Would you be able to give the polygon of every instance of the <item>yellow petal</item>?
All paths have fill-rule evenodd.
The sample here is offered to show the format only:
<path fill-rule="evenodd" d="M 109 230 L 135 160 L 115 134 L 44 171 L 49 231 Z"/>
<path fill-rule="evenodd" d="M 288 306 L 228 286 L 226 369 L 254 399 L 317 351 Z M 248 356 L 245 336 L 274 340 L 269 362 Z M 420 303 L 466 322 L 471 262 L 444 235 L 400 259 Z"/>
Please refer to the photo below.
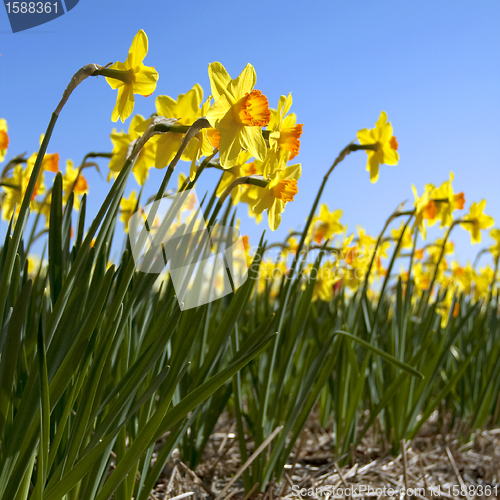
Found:
<path fill-rule="evenodd" d="M 232 127 L 227 129 L 221 134 L 219 146 L 220 154 L 220 163 L 223 168 L 226 169 L 230 168 L 235 165 L 241 148 L 240 139 L 239 141 L 240 132 L 243 127 L 235 125 Z"/>
<path fill-rule="evenodd" d="M 168 165 L 171 162 L 178 150 L 182 141 L 183 135 L 175 133 L 168 133 L 159 137 L 156 149 L 155 168 L 161 169 Z"/>
<path fill-rule="evenodd" d="M 280 178 L 285 179 L 293 179 L 297 180 L 300 178 L 301 174 L 301 164 L 296 164 L 286 168 L 280 176 Z M 339 217 L 342 213 L 341 210 Z"/>
<path fill-rule="evenodd" d="M 370 154 L 368 158 L 368 162 L 367 169 L 370 173 L 370 179 L 371 183 L 373 183 L 377 182 L 379 175 L 379 166 L 378 155 L 374 154 Z"/>
<path fill-rule="evenodd" d="M 357 137 L 358 139 L 361 144 L 373 144 L 375 141 L 370 129 L 363 129 L 359 131 L 358 130 Z"/>
<path fill-rule="evenodd" d="M 131 67 L 135 71 L 137 67 L 141 64 L 145 57 L 148 51 L 148 39 L 146 34 L 143 30 L 139 30 L 135 36 L 132 42 L 127 59 Z"/>
<path fill-rule="evenodd" d="M 119 117 L 123 123 L 132 113 L 134 106 L 134 98 L 132 88 L 129 86 L 124 85 L 118 89 L 118 94 L 116 103 L 112 113 L 111 121 L 116 122 Z"/>
<path fill-rule="evenodd" d="M 387 115 L 385 111 L 381 111 L 379 118 L 376 123 L 376 127 L 378 128 L 383 126 L 383 125 L 387 123 Z"/>
<path fill-rule="evenodd" d="M 260 127 L 246 126 L 241 129 L 241 144 L 243 148 L 249 152 L 258 160 L 262 161 L 265 159 L 267 151 L 267 147 Z"/>
<path fill-rule="evenodd" d="M 157 85 L 157 81 L 159 76 L 156 70 L 152 67 L 142 66 L 139 71 L 135 75 L 135 80 L 133 84 L 133 92 L 144 96 L 148 96 L 152 94 L 155 90 Z"/>
<path fill-rule="evenodd" d="M 208 70 L 211 86 L 211 92 L 215 100 L 219 99 L 220 96 L 225 93 L 228 86 L 231 80 L 230 76 L 222 64 L 218 62 L 210 63 Z"/>
<path fill-rule="evenodd" d="M 223 95 L 218 99 L 214 103 L 208 110 L 206 116 L 212 127 L 217 128 L 217 126 L 220 122 L 226 115 L 231 108 L 231 106 L 228 101 L 225 95 Z"/>
<path fill-rule="evenodd" d="M 228 88 L 229 91 L 236 100 L 238 100 L 243 97 L 246 93 L 250 93 L 253 89 L 255 85 L 256 81 L 256 73 L 254 68 L 251 64 L 247 64 L 247 65 L 238 77 L 230 82 Z"/>
<path fill-rule="evenodd" d="M 281 222 L 281 214 L 284 207 L 284 203 L 280 200 L 276 199 L 272 206 L 268 210 L 268 221 L 271 231 L 275 231 L 279 226 Z"/>

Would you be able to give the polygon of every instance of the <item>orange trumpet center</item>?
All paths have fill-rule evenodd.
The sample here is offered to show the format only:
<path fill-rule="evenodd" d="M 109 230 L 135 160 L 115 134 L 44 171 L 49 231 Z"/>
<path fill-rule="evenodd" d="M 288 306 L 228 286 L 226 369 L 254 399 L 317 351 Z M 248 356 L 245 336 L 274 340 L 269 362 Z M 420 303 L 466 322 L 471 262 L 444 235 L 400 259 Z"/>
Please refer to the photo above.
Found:
<path fill-rule="evenodd" d="M 9 138 L 6 132 L 2 130 L 0 132 L 0 150 L 7 149 L 9 144 Z"/>
<path fill-rule="evenodd" d="M 389 143 L 391 148 L 397 151 L 398 149 L 398 144 L 397 140 L 395 136 L 392 136 Z"/>
<path fill-rule="evenodd" d="M 456 208 L 460 210 L 462 210 L 463 209 L 465 204 L 465 199 L 463 191 L 458 194 L 454 195 L 453 199 L 455 207 Z"/>
<path fill-rule="evenodd" d="M 432 199 L 423 210 L 423 215 L 424 219 L 431 220 L 433 220 L 436 216 L 437 211 L 435 202 Z"/>
<path fill-rule="evenodd" d="M 244 125 L 251 126 L 257 126 L 264 127 L 269 123 L 271 115 L 269 108 L 267 97 L 258 90 L 254 90 L 250 93 L 247 93 L 237 104 L 235 107 L 235 117 L 238 122 Z"/>
<path fill-rule="evenodd" d="M 88 188 L 88 185 L 86 180 L 84 177 L 80 175 L 75 185 L 74 189 L 75 193 L 79 194 L 87 192 Z"/>
<path fill-rule="evenodd" d="M 289 180 L 280 180 L 271 190 L 274 197 L 281 200 L 286 202 L 293 201 L 294 197 L 298 192 L 297 181 L 293 179 Z"/>
<path fill-rule="evenodd" d="M 290 152 L 290 161 L 299 154 L 300 146 L 300 139 L 302 132 L 303 124 L 298 124 L 293 127 L 289 127 L 284 129 L 280 132 L 279 143 L 279 148 Z"/>
<path fill-rule="evenodd" d="M 211 127 L 207 129 L 207 136 L 208 140 L 213 147 L 219 149 L 220 137 L 220 135 L 218 131 L 214 128 Z"/>
<path fill-rule="evenodd" d="M 59 162 L 60 158 L 58 153 L 55 153 L 51 154 L 47 154 L 44 159 L 42 165 L 42 169 L 47 171 L 54 172 L 58 172 L 59 168 Z"/>

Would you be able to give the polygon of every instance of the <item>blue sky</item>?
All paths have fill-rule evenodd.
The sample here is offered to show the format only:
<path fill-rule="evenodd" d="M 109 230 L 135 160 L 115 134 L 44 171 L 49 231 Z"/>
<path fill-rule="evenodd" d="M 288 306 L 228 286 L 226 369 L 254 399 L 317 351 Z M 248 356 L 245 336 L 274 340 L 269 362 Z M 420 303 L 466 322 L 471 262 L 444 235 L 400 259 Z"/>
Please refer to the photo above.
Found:
<path fill-rule="evenodd" d="M 137 95 L 135 112 L 148 116 L 154 111 L 154 97 L 163 93 L 175 98 L 198 82 L 209 93 L 207 65 L 220 60 L 235 78 L 249 61 L 257 69 L 257 87 L 266 95 L 274 108 L 281 94 L 293 93 L 293 110 L 304 127 L 299 158 L 304 170 L 295 201 L 287 205 L 279 230 L 267 236 L 273 240 L 283 238 L 290 228 L 301 229 L 323 176 L 340 150 L 355 137 L 360 128 L 373 127 L 382 109 L 386 111 L 399 143 L 400 165 L 381 167 L 379 183 L 370 184 L 364 151 L 351 155 L 334 172 L 321 200 L 332 209 L 341 208 L 350 232 L 360 223 L 370 234 L 378 234 L 386 219 L 403 199 L 413 203 L 412 183 L 421 194 L 425 183 L 441 184 L 453 170 L 455 191 L 465 191 L 466 205 L 487 198 L 486 213 L 500 221 L 500 167 L 498 159 L 500 100 L 500 3 L 496 0 L 411 1 L 376 0 L 305 2 L 280 0 L 245 2 L 232 1 L 178 2 L 163 0 L 81 0 L 71 12 L 47 24 L 16 34 L 10 33 L 6 11 L 0 8 L 0 116 L 8 120 L 10 140 L 9 155 L 35 151 L 50 117 L 72 74 L 87 62 L 106 63 L 125 60 L 132 38 L 139 29 L 145 29 L 149 39 L 149 52 L 145 64 L 155 66 L 160 76 L 156 93 L 148 99 Z M 113 127 L 128 129 L 129 122 L 113 124 L 110 118 L 116 95 L 103 78 L 91 78 L 78 88 L 65 107 L 48 150 L 79 163 L 88 151 L 111 151 L 110 133 Z M 452 237 L 461 260 L 472 259 L 479 249 L 491 242 L 485 233 L 481 245 L 470 246 L 469 234 L 457 227 Z M 110 186 L 95 173 L 88 173 L 92 216 Z M 242 229 L 255 242 L 267 224 L 255 225 L 241 210 Z M 154 192 L 165 172 L 151 169 L 148 191 Z M 215 173 L 206 176 L 197 188 L 201 196 L 215 181 Z M 101 162 L 103 174 L 107 176 L 107 163 Z M 136 187 L 132 178 L 128 190 Z"/>

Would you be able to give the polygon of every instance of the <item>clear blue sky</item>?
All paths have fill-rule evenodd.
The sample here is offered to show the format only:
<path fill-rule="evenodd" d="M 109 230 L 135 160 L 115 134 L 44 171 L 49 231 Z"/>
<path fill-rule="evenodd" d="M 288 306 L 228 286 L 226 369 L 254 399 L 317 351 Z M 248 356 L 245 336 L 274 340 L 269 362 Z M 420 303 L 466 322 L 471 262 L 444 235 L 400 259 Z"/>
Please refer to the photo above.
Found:
<path fill-rule="evenodd" d="M 500 102 L 500 3 L 496 0 L 376 0 L 304 2 L 275 0 L 246 2 L 233 1 L 105 0 L 82 0 L 71 12 L 47 24 L 19 34 L 10 33 L 6 12 L 0 7 L 0 116 L 8 120 L 10 140 L 9 156 L 25 151 L 31 154 L 73 72 L 88 62 L 107 63 L 125 59 L 133 37 L 140 28 L 147 32 L 150 49 L 145 64 L 155 66 L 160 76 L 156 93 L 147 99 L 137 95 L 135 112 L 148 116 L 154 109 L 154 97 L 163 93 L 175 97 L 199 82 L 209 94 L 208 63 L 220 60 L 234 78 L 249 61 L 257 69 L 257 88 L 267 95 L 274 108 L 281 94 L 293 93 L 293 110 L 304 127 L 300 156 L 303 172 L 295 202 L 287 204 L 280 229 L 268 238 L 283 238 L 290 228 L 299 229 L 304 223 L 322 177 L 338 152 L 354 138 L 358 129 L 374 126 L 381 110 L 386 110 L 399 143 L 400 163 L 397 167 L 382 166 L 378 183 L 370 185 L 365 152 L 350 155 L 331 177 L 322 199 L 331 209 L 342 208 L 351 232 L 359 223 L 373 234 L 378 233 L 388 215 L 405 199 L 412 203 L 411 183 L 421 192 L 425 183 L 441 184 L 453 169 L 455 191 L 465 191 L 466 206 L 485 197 L 488 202 L 485 212 L 500 222 L 500 166 L 498 161 Z M 116 125 L 110 119 L 116 96 L 103 78 L 92 78 L 79 87 L 61 114 L 49 150 L 78 163 L 88 151 L 111 151 L 110 132 Z M 481 246 L 471 247 L 469 235 L 458 227 L 453 237 L 461 260 L 473 257 L 480 247 L 491 242 L 485 234 Z M 94 173 L 88 173 L 92 215 L 109 186 Z M 255 241 L 267 224 L 257 226 L 241 210 L 242 228 Z M 148 184 L 152 193 L 165 172 L 152 170 Z M 207 176 L 204 181 L 209 187 L 214 177 Z M 107 163 L 101 162 L 103 173 L 107 175 Z M 203 195 L 203 182 L 197 189 Z M 128 190 L 135 186 L 132 178 Z"/>

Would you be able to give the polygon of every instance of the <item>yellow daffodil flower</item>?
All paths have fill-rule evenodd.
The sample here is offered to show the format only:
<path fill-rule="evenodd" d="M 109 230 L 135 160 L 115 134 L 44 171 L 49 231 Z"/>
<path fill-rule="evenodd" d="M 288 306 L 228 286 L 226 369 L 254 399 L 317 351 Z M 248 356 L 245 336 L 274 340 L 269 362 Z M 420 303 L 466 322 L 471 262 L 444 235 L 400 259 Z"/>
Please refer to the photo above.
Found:
<path fill-rule="evenodd" d="M 413 268 L 414 276 L 414 280 L 416 289 L 421 291 L 428 290 L 430 286 L 431 276 L 429 270 L 424 268 L 421 262 L 417 262 Z"/>
<path fill-rule="evenodd" d="M 486 205 L 486 200 L 483 199 L 478 205 L 475 201 L 470 207 L 469 212 L 464 218 L 465 220 L 470 222 L 461 224 L 463 228 L 471 233 L 471 240 L 472 244 L 481 242 L 481 231 L 490 227 L 494 224 L 494 219 L 491 217 L 483 213 L 483 211 Z"/>
<path fill-rule="evenodd" d="M 452 213 L 456 210 L 461 210 L 464 208 L 465 200 L 464 193 L 462 192 L 455 194 L 452 187 L 452 182 L 454 178 L 453 172 L 450 172 L 450 176 L 449 180 L 444 182 L 440 187 L 428 190 L 430 195 L 434 201 L 436 208 L 436 219 L 442 220 L 440 227 L 449 226 L 453 221 Z"/>
<path fill-rule="evenodd" d="M 30 179 L 31 171 L 27 168 L 23 169 L 22 164 L 18 164 L 13 168 L 12 176 L 3 180 L 2 188 L 5 193 L 2 202 L 2 215 L 5 220 L 10 220 L 14 212 L 14 208 L 16 208 L 16 218 L 19 211 Z M 39 188 L 42 192 L 44 189 L 43 185 L 39 186 L 37 182 L 31 200 L 32 202 L 38 193 Z"/>
<path fill-rule="evenodd" d="M 141 136 L 141 130 L 146 129 L 148 120 L 146 120 L 140 115 L 135 115 L 130 124 L 128 134 L 122 131 L 118 132 L 114 128 L 110 137 L 113 144 L 113 155 L 109 163 L 110 175 L 116 177 L 123 167 L 131 151 L 131 143 Z M 134 176 L 138 184 L 142 186 L 147 179 L 149 170 L 155 163 L 157 136 L 153 136 L 150 140 L 145 143 L 138 156 L 133 167 Z"/>
<path fill-rule="evenodd" d="M 297 181 L 301 175 L 301 164 L 290 166 L 283 170 L 276 172 L 274 177 L 265 188 L 259 188 L 259 198 L 256 204 L 252 208 L 255 213 L 260 214 L 267 208 L 269 228 L 274 231 L 279 227 L 281 220 L 281 214 L 284 210 L 285 206 L 287 202 L 293 201 L 294 197 L 298 192 Z"/>
<path fill-rule="evenodd" d="M 279 102 L 277 110 L 270 109 L 271 117 L 268 126 L 270 133 L 269 137 L 270 151 L 268 154 L 268 160 L 265 165 L 264 176 L 268 178 L 282 165 L 293 159 L 299 154 L 300 146 L 300 139 L 302 132 L 303 124 L 296 124 L 296 115 L 293 113 L 288 114 L 292 103 L 292 97 L 290 93 L 288 96 L 281 96 Z"/>
<path fill-rule="evenodd" d="M 500 229 L 494 228 L 489 233 L 491 238 L 495 240 L 496 244 L 489 248 L 489 249 L 494 257 L 497 258 L 500 254 Z"/>
<path fill-rule="evenodd" d="M 128 230 L 128 226 L 130 217 L 134 214 L 137 206 L 137 202 L 136 191 L 132 190 L 128 198 L 122 198 L 120 205 L 120 212 L 121 214 L 120 219 L 124 224 L 126 233 Z"/>
<path fill-rule="evenodd" d="M 249 162 L 251 156 L 249 152 L 245 151 L 241 151 L 234 166 L 226 170 L 225 171 L 217 188 L 216 194 L 219 198 L 226 190 L 230 186 L 232 182 L 241 177 L 255 175 L 262 175 L 262 169 L 257 167 L 259 167 L 258 162 L 253 161 Z M 248 188 L 254 187 L 255 186 L 239 185 L 232 190 L 231 194 L 232 200 L 235 205 L 240 202 L 243 194 Z"/>
<path fill-rule="evenodd" d="M 270 116 L 267 97 L 258 90 L 253 89 L 256 82 L 256 74 L 252 65 L 248 64 L 237 79 L 232 79 L 222 64 L 215 62 L 209 65 L 209 76 L 211 84 L 211 89 L 215 102 L 207 111 L 206 117 L 210 123 L 220 134 L 220 163 L 223 168 L 231 168 L 236 163 L 238 155 L 241 149 L 245 149 L 258 160 L 263 161 L 268 150 L 260 128 L 269 124 Z"/>
<path fill-rule="evenodd" d="M 457 288 L 454 286 L 448 286 L 446 294 L 444 300 L 438 304 L 436 308 L 436 312 L 441 315 L 441 327 L 444 328 L 446 327 L 449 319 L 451 306 L 454 298 L 457 292 Z M 452 314 L 452 317 L 456 318 L 459 314 L 460 310 L 460 306 L 458 300 L 456 300 Z"/>
<path fill-rule="evenodd" d="M 315 301 L 319 299 L 325 302 L 329 302 L 334 299 L 335 285 L 342 279 L 342 275 L 334 262 L 328 261 L 317 270 L 317 275 L 314 287 L 312 300 Z M 311 270 L 313 269 L 311 265 Z"/>
<path fill-rule="evenodd" d="M 7 123 L 5 119 L 0 119 L 0 162 L 3 162 L 8 149 L 9 141 L 9 137 L 7 133 L 8 131 Z"/>
<path fill-rule="evenodd" d="M 387 121 L 387 114 L 382 111 L 374 129 L 363 129 L 357 132 L 357 137 L 361 145 L 377 144 L 377 148 L 375 151 L 369 150 L 366 151 L 368 156 L 367 169 L 370 173 L 370 179 L 373 184 L 378 180 L 379 174 L 379 166 L 382 164 L 393 165 L 397 165 L 399 160 L 399 155 L 397 151 L 398 145 L 396 138 L 393 134 L 393 129 L 391 123 Z"/>
<path fill-rule="evenodd" d="M 330 239 L 335 234 L 342 234 L 344 231 L 344 226 L 339 221 L 343 211 L 339 209 L 332 212 L 330 212 L 326 204 L 322 204 L 320 210 L 319 216 L 315 219 L 311 225 L 312 231 L 312 238 L 316 244 L 320 244 L 325 241 Z"/>
<path fill-rule="evenodd" d="M 80 207 L 80 196 L 88 192 L 88 183 L 84 176 L 80 173 L 78 168 L 74 168 L 73 161 L 68 159 L 66 162 L 66 170 L 63 179 L 64 202 L 66 203 L 72 191 L 75 193 L 73 207 L 78 211 Z"/>
<path fill-rule="evenodd" d="M 134 108 L 134 94 L 147 96 L 153 93 L 156 88 L 158 77 L 157 71 L 152 67 L 147 67 L 142 63 L 148 51 L 148 39 L 146 34 L 143 30 L 139 30 L 132 42 L 126 61 L 114 63 L 109 69 L 126 72 L 126 76 L 125 81 L 113 78 L 106 77 L 108 84 L 114 89 L 118 89 L 117 101 L 113 110 L 111 119 L 114 123 L 120 118 L 123 123 L 132 113 Z"/>
<path fill-rule="evenodd" d="M 412 248 L 412 244 L 413 240 L 412 239 L 411 232 L 408 228 L 404 233 L 401 243 L 401 248 Z M 396 242 L 401 238 L 402 233 L 405 226 L 405 222 L 401 222 L 399 228 L 390 230 L 393 237 Z"/>
<path fill-rule="evenodd" d="M 417 227 L 424 240 L 426 239 L 427 231 L 427 223 L 431 226 L 437 222 L 437 218 L 438 212 L 436 204 L 433 199 L 432 193 L 435 188 L 433 185 L 427 184 L 424 192 L 421 197 L 419 197 L 415 186 L 412 184 L 412 189 L 415 199 L 414 205 L 415 207 L 415 222 L 412 231 Z"/>

